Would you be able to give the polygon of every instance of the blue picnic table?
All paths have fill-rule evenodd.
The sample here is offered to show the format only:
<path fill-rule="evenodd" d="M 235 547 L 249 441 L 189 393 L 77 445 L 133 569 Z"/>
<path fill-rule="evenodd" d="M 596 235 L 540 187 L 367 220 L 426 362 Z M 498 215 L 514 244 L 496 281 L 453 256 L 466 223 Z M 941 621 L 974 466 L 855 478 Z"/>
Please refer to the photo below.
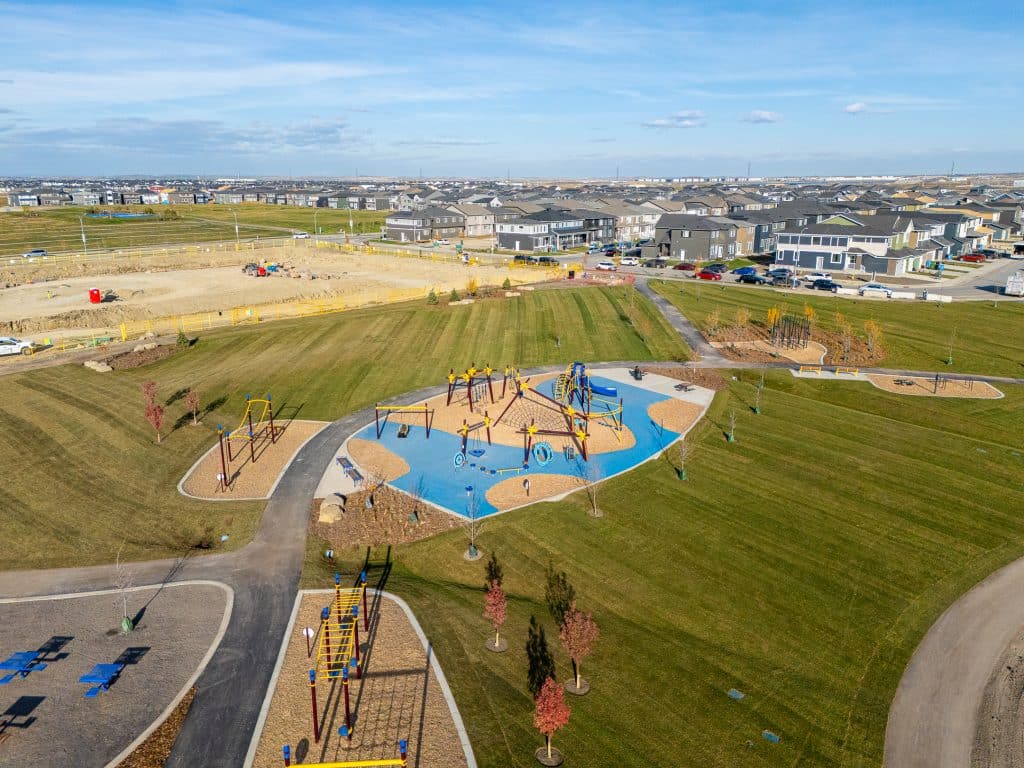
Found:
<path fill-rule="evenodd" d="M 94 684 L 85 694 L 85 698 L 92 698 L 97 696 L 100 692 L 108 690 L 110 686 L 118 676 L 124 667 L 124 664 L 114 663 L 100 663 L 95 665 L 91 671 L 79 678 L 79 683 Z"/>
<path fill-rule="evenodd" d="M 47 665 L 38 661 L 38 651 L 15 652 L 0 664 L 0 671 L 8 671 L 12 673 L 0 678 L 0 685 L 5 685 L 20 676 L 24 678 L 32 671 L 40 671 L 45 669 Z"/>

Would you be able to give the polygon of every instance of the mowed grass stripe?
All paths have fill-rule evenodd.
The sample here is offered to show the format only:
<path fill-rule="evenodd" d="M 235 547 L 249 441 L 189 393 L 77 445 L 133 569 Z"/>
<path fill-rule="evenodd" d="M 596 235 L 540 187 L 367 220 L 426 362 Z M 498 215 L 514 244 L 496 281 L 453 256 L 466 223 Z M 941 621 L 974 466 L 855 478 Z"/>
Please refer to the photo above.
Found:
<path fill-rule="evenodd" d="M 590 520 L 582 497 L 517 511 L 489 522 L 480 544 L 499 553 L 510 597 L 510 652 L 499 659 L 482 648 L 488 630 L 481 616 L 483 569 L 461 559 L 466 540 L 458 533 L 400 548 L 389 587 L 410 599 L 439 652 L 483 764 L 528 766 L 538 739 L 530 727 L 531 704 L 525 691 L 525 627 L 531 612 L 544 620 L 553 646 L 554 629 L 543 604 L 543 569 L 550 562 L 569 573 L 583 608 L 594 611 L 603 635 L 584 671 L 595 685 L 587 699 L 572 701 L 574 717 L 557 742 L 579 765 L 863 766 L 880 764 L 887 710 L 904 665 L 923 633 L 952 600 L 998 566 L 1024 553 L 1024 524 L 1011 501 L 1021 490 L 1017 451 L 1023 391 L 1009 387 L 1006 399 L 984 404 L 929 400 L 922 415 L 904 397 L 858 386 L 796 381 L 786 373 L 769 373 L 763 415 L 746 412 L 759 372 L 744 371 L 719 398 L 692 438 L 698 449 L 687 464 L 691 479 L 680 483 L 662 460 L 605 483 L 598 496 L 605 518 Z M 737 443 L 727 445 L 718 426 L 737 410 Z M 782 743 L 770 747 L 759 736 L 765 728 L 783 735 Z M 730 686 L 749 694 L 742 703 L 724 696 Z M 558 650 L 560 676 L 568 675 L 567 658 Z M 975 424 L 961 423 L 977 412 Z"/>

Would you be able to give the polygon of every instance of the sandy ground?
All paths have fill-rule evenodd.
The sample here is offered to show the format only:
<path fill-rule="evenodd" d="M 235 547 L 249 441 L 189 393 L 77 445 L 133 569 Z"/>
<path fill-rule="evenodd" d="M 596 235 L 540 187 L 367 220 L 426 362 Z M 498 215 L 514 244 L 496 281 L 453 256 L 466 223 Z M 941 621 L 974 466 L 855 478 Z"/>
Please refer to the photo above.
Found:
<path fill-rule="evenodd" d="M 159 716 L 190 678 L 215 637 L 226 607 L 226 592 L 210 585 L 187 585 L 128 592 L 128 615 L 144 612 L 131 635 L 120 635 L 121 608 L 114 593 L 66 599 L 0 604 L 0 646 L 5 654 L 38 649 L 54 636 L 69 639 L 59 652 L 46 657 L 47 668 L 0 687 L 0 712 L 7 712 L 0 727 L 0 765 L 6 768 L 98 767 L 106 765 Z M 77 681 L 97 664 L 114 662 L 126 652 L 135 656 L 109 690 L 90 700 L 83 697 L 89 686 Z"/>
<path fill-rule="evenodd" d="M 681 434 L 685 432 L 700 418 L 704 409 L 700 406 L 694 403 L 687 402 L 673 398 L 655 403 L 648 407 L 648 414 L 650 419 L 664 428 Z"/>
<path fill-rule="evenodd" d="M 540 429 L 567 430 L 566 420 L 557 406 L 532 393 L 516 399 L 510 382 L 502 399 L 502 375 L 499 371 L 493 387 L 495 403 L 487 397 L 482 405 L 474 399 L 474 411 L 470 411 L 465 388 L 459 388 L 450 406 L 446 405 L 447 394 L 429 400 L 426 404 L 433 412 L 431 428 L 457 435 L 464 421 L 471 426 L 483 423 L 485 412 L 495 421 L 509 403 L 516 400 L 502 421 L 491 426 L 491 441 L 496 444 L 511 446 L 524 446 L 524 436 L 521 430 L 532 422 Z M 620 430 L 612 428 L 610 419 L 591 418 L 587 443 L 588 451 L 596 454 L 628 449 L 636 445 L 635 437 L 627 426 Z M 537 435 L 535 441 L 547 441 L 557 453 L 567 445 L 575 445 L 575 438 L 547 435 Z M 423 415 L 415 413 L 393 413 L 388 421 L 423 426 Z M 528 377 L 529 387 L 537 387 L 554 378 L 556 373 Z M 486 441 L 486 433 L 482 426 L 470 432 L 470 441 Z M 545 386 L 542 391 L 547 394 L 551 391 Z M 599 411 L 594 409 L 592 416 Z"/>
<path fill-rule="evenodd" d="M 523 505 L 540 501 L 553 496 L 582 488 L 585 484 L 584 480 L 574 476 L 558 474 L 531 474 L 527 476 L 515 474 L 493 486 L 486 493 L 486 499 L 499 510 L 506 510 Z M 523 482 L 528 477 L 530 485 L 528 494 Z"/>
<path fill-rule="evenodd" d="M 904 395 L 957 398 L 992 399 L 1000 398 L 1004 395 L 989 383 L 985 382 L 956 380 L 950 379 L 946 381 L 944 385 L 940 382 L 938 390 L 934 391 L 934 379 L 930 378 L 869 374 L 867 378 L 874 386 L 887 391 Z M 912 386 L 896 384 L 896 380 L 913 382 Z"/>
<path fill-rule="evenodd" d="M 230 487 L 227 491 L 220 490 L 217 477 L 221 472 L 220 452 L 215 446 L 186 476 L 182 484 L 183 490 L 190 495 L 207 499 L 246 499 L 267 497 L 277 479 L 302 444 L 325 427 L 329 422 L 309 421 L 290 421 L 283 424 L 275 423 L 277 430 L 277 441 L 271 444 L 269 437 L 258 438 L 255 446 L 256 464 L 252 463 L 248 440 L 232 440 L 232 450 L 236 459 L 228 466 L 232 479 Z"/>
<path fill-rule="evenodd" d="M 544 278 L 543 274 L 494 266 L 472 267 L 423 259 L 347 253 L 340 250 L 297 246 L 291 248 L 234 254 L 233 264 L 200 268 L 156 268 L 142 261 L 147 271 L 85 276 L 72 275 L 0 290 L 0 333 L 23 334 L 81 329 L 110 329 L 122 322 L 228 310 L 234 307 L 339 297 L 354 301 L 376 292 L 384 301 L 389 290 L 436 288 L 442 295 L 454 288 L 462 292 L 472 275 L 483 285 L 500 285 L 507 276 L 513 283 Z M 275 261 L 291 267 L 290 276 L 274 275 L 259 279 L 242 274 L 241 266 L 250 261 Z M 88 302 L 88 292 L 92 287 L 115 294 L 117 299 L 94 306 Z M 111 271 L 124 266 L 110 263 Z"/>
<path fill-rule="evenodd" d="M 353 438 L 346 443 L 348 453 L 367 479 L 393 480 L 404 475 L 410 471 L 408 463 L 401 457 L 379 443 L 375 441 L 358 438 Z"/>
<path fill-rule="evenodd" d="M 350 683 L 350 700 L 355 717 L 354 734 L 351 742 L 338 735 L 338 728 L 345 723 L 341 683 L 318 679 L 317 693 L 320 717 L 324 719 L 319 745 L 314 743 L 311 719 L 311 698 L 308 672 L 316 662 L 308 658 L 303 628 L 319 629 L 319 610 L 329 602 L 329 594 L 304 595 L 256 752 L 254 768 L 278 768 L 282 763 L 282 745 L 292 746 L 293 764 L 398 758 L 398 739 L 408 739 L 408 765 L 423 768 L 453 768 L 467 765 L 451 716 L 418 638 L 401 609 L 388 599 L 377 599 L 378 610 L 371 609 L 371 625 L 368 639 L 360 624 L 360 636 L 366 665 L 363 679 Z"/>
<path fill-rule="evenodd" d="M 759 353 L 768 360 L 774 360 L 780 357 L 801 364 L 821 364 L 827 352 L 826 347 L 816 342 L 809 342 L 807 347 L 799 348 L 775 347 L 770 342 L 763 340 L 724 342 L 718 341 L 710 342 L 711 346 L 720 349 L 730 351 L 734 349 L 738 351 L 750 350 Z"/>
<path fill-rule="evenodd" d="M 971 757 L 971 768 L 1021 768 L 1024 764 L 1024 673 L 1024 635 L 1017 637 L 998 660 L 985 690 L 978 711 L 977 731 Z"/>

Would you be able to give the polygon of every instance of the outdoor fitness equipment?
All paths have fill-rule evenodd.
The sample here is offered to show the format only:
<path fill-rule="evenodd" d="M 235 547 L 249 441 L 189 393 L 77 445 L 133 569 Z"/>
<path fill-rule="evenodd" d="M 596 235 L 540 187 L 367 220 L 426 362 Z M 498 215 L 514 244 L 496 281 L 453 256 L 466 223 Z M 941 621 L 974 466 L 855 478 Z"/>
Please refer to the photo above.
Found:
<path fill-rule="evenodd" d="M 233 444 L 240 441 L 248 442 L 250 450 L 250 457 L 253 464 L 258 460 L 254 444 L 263 437 L 269 437 L 272 444 L 276 442 L 278 430 L 274 422 L 273 405 L 271 396 L 268 392 L 265 399 L 254 399 L 246 393 L 246 407 L 239 424 L 234 430 L 225 430 L 222 425 L 217 424 L 218 441 L 221 469 L 219 484 L 220 490 L 227 490 L 231 484 L 230 465 L 241 454 L 241 448 L 236 454 Z M 253 417 L 254 412 L 258 412 L 258 416 L 254 424 Z"/>
<path fill-rule="evenodd" d="M 369 615 L 366 594 L 366 571 L 360 574 L 358 587 L 343 589 L 340 585 L 340 574 L 335 574 L 335 594 L 330 604 L 322 609 L 320 626 L 314 668 L 309 670 L 309 682 L 311 693 L 312 717 L 315 743 L 319 743 L 320 731 L 316 687 L 318 673 L 323 665 L 327 679 L 333 683 L 340 678 L 342 682 L 345 713 L 345 724 L 338 733 L 352 740 L 352 722 L 349 690 L 350 668 L 354 670 L 357 679 L 362 677 L 362 667 L 359 648 L 359 607 L 362 603 L 363 625 L 366 632 L 369 628 Z"/>
<path fill-rule="evenodd" d="M 379 759 L 360 761 L 349 761 L 325 763 L 302 763 L 307 768 L 407 768 L 407 753 L 408 745 L 407 740 L 403 739 L 398 741 L 399 759 Z M 283 758 L 285 766 L 291 766 L 291 745 L 283 745 Z"/>

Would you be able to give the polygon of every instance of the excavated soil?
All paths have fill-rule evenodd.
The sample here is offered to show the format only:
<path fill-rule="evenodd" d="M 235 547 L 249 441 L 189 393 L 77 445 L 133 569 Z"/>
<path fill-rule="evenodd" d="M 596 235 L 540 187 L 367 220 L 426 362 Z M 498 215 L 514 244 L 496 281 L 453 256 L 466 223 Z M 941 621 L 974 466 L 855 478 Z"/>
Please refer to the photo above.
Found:
<path fill-rule="evenodd" d="M 266 498 L 279 477 L 301 445 L 329 424 L 328 422 L 310 421 L 291 421 L 283 424 L 275 423 L 277 430 L 277 438 L 275 443 L 270 442 L 269 435 L 258 437 L 255 444 L 256 464 L 252 462 L 248 440 L 233 440 L 232 451 L 236 454 L 228 469 L 232 478 L 229 489 L 223 491 L 219 486 L 217 475 L 221 473 L 221 461 L 220 452 L 215 445 L 186 476 L 181 487 L 189 495 L 206 499 L 239 499 Z"/>
<path fill-rule="evenodd" d="M 308 658 L 304 628 L 320 629 L 320 609 L 331 601 L 328 594 L 303 595 L 280 675 L 272 694 L 268 716 L 257 747 L 254 768 L 278 768 L 282 763 L 282 746 L 291 745 L 293 764 L 398 758 L 398 740 L 408 740 L 408 765 L 423 768 L 456 768 L 467 765 L 454 722 L 423 647 L 404 612 L 388 598 L 376 598 L 371 606 L 370 633 L 359 627 L 365 671 L 361 680 L 353 679 L 348 687 L 354 719 L 354 730 L 351 742 L 337 733 L 344 720 L 343 685 L 340 680 L 329 681 L 323 673 L 318 676 L 317 693 L 318 712 L 322 722 L 320 744 L 314 742 L 311 714 L 311 697 L 308 671 L 316 666 L 315 649 L 320 635 L 314 636 L 314 658 Z M 481 638 L 487 630 L 481 619 Z"/>
<path fill-rule="evenodd" d="M 182 349 L 176 345 L 161 345 L 149 350 L 129 351 L 106 358 L 105 362 L 114 370 L 122 370 L 133 369 L 166 359 Z"/>
<path fill-rule="evenodd" d="M 869 374 L 867 378 L 875 386 L 886 391 L 903 395 L 956 398 L 991 399 L 1001 398 L 1004 394 L 986 382 L 955 379 L 941 377 L 937 388 L 934 378 Z M 908 385 L 896 384 L 897 381 L 912 382 Z"/>

